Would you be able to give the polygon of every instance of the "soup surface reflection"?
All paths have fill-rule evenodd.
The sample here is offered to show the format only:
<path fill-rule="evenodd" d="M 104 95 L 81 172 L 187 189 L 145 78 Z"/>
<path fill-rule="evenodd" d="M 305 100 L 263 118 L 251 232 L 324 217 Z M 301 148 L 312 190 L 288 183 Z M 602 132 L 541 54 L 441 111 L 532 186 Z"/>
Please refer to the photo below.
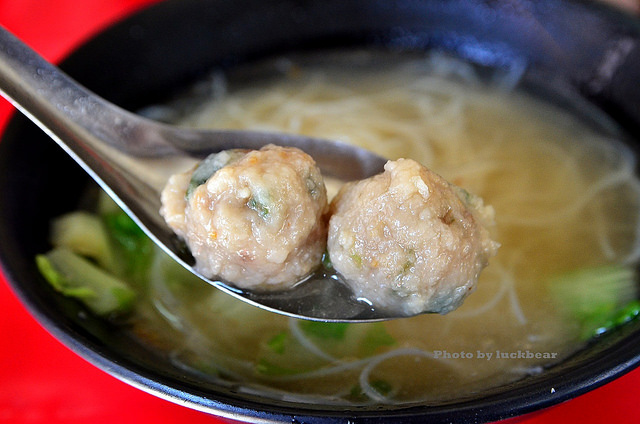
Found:
<path fill-rule="evenodd" d="M 490 73 L 441 55 L 381 56 L 357 52 L 283 58 L 224 74 L 216 73 L 174 101 L 144 109 L 141 113 L 184 126 L 284 131 L 336 139 L 363 146 L 391 159 L 411 158 L 481 197 L 495 208 L 495 238 L 502 247 L 481 275 L 477 289 L 458 310 L 446 315 L 426 315 L 380 323 L 349 325 L 316 323 L 289 319 L 248 306 L 191 277 L 159 253 L 154 257 L 146 283 L 135 289 L 141 294 L 129 327 L 134 336 L 151 347 L 163 350 L 178 366 L 202 379 L 236 385 L 242 391 L 315 403 L 406 403 L 455 398 L 537 373 L 581 348 L 598 324 L 591 329 L 566 306 L 569 298 L 581 298 L 581 281 L 573 285 L 574 294 L 554 289 L 576 270 L 598 270 L 602 266 L 633 268 L 639 254 L 640 184 L 634 173 L 634 157 L 620 142 L 562 110 L 532 98 L 515 89 L 523 69 Z M 623 303 L 633 299 L 635 289 L 625 292 Z M 608 291 L 606 277 L 596 290 Z"/>

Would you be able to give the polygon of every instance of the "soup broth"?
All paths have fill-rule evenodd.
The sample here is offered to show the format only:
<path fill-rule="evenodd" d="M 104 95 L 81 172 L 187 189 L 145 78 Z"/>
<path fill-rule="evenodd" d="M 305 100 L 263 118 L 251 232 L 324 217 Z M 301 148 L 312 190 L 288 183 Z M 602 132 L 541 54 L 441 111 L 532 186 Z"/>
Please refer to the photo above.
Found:
<path fill-rule="evenodd" d="M 502 246 L 480 277 L 477 289 L 458 310 L 446 315 L 427 315 L 378 323 L 345 325 L 298 321 L 251 307 L 195 279 L 158 252 L 150 269 L 148 282 L 137 288 L 140 298 L 128 328 L 139 341 L 165 352 L 177 366 L 200 378 L 232 385 L 263 396 L 326 404 L 414 403 L 456 398 L 538 373 L 579 349 L 586 342 L 580 322 L 565 311 L 563 299 L 554 298 L 552 279 L 569 271 L 609 264 L 634 267 L 639 255 L 640 188 L 633 155 L 615 138 L 597 131 L 575 116 L 514 89 L 521 70 L 487 72 L 439 54 L 386 57 L 358 52 L 343 54 L 283 58 L 225 74 L 218 72 L 175 100 L 141 112 L 182 126 L 283 131 L 341 140 L 368 148 L 390 159 L 413 158 L 450 181 L 478 195 L 495 208 L 496 225 L 494 237 Z"/>

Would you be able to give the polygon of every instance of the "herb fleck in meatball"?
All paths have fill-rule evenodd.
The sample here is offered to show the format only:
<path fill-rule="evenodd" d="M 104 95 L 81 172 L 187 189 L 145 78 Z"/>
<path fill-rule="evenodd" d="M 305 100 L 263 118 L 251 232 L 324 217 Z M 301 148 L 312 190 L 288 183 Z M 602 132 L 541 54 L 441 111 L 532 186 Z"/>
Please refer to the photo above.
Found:
<path fill-rule="evenodd" d="M 475 288 L 480 272 L 488 263 L 488 259 L 497 253 L 498 244 L 491 240 L 488 229 L 482 224 L 493 221 L 493 208 L 483 206 L 482 200 L 453 185 L 413 160 L 402 159 L 388 162 L 383 173 L 362 181 L 346 184 L 331 203 L 332 216 L 329 225 L 328 250 L 332 264 L 358 296 L 368 299 L 377 307 L 409 315 L 425 312 L 447 313 L 458 307 Z"/>
<path fill-rule="evenodd" d="M 229 150 L 210 156 L 193 171 L 172 176 L 162 194 L 162 215 L 173 230 L 184 239 L 196 260 L 196 268 L 208 278 L 220 278 L 241 288 L 260 290 L 272 290 L 290 287 L 317 267 L 325 250 L 327 229 L 326 214 L 328 209 L 326 191 L 320 171 L 311 157 L 298 149 L 269 145 L 257 151 Z"/>

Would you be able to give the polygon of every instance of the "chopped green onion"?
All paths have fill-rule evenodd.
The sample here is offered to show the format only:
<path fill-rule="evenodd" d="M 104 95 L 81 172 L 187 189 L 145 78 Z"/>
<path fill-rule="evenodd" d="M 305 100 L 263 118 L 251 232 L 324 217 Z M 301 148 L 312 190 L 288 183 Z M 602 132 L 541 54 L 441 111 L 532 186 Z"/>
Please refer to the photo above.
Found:
<path fill-rule="evenodd" d="M 360 349 L 363 356 L 369 356 L 375 353 L 380 348 L 396 345 L 396 339 L 389 333 L 383 323 L 377 322 L 379 323 L 372 323 L 366 333 L 360 345 Z"/>
<path fill-rule="evenodd" d="M 375 391 L 384 396 L 388 395 L 393 389 L 392 385 L 388 382 L 384 380 L 379 379 L 371 382 L 370 381 L 370 385 Z M 356 402 L 364 402 L 370 399 L 365 393 L 360 385 L 357 384 L 351 388 L 349 397 Z"/>
<path fill-rule="evenodd" d="M 246 154 L 249 150 L 241 149 L 232 149 L 214 153 L 208 156 L 198 164 L 193 173 L 186 193 L 186 198 L 189 199 L 196 188 L 203 184 L 220 169 L 237 161 Z"/>
<path fill-rule="evenodd" d="M 259 200 L 255 197 L 251 197 L 247 202 L 247 206 L 252 210 L 258 213 L 258 214 L 263 220 L 269 217 L 271 211 L 270 210 L 266 203 Z"/>
<path fill-rule="evenodd" d="M 323 253 L 321 261 L 322 261 L 322 265 L 323 265 L 325 269 L 329 270 L 333 270 L 333 267 L 330 256 L 327 250 Z"/>
<path fill-rule="evenodd" d="M 256 365 L 256 371 L 261 374 L 269 376 L 279 376 L 294 375 L 299 374 L 306 371 L 304 370 L 299 370 L 275 364 L 265 359 L 260 359 Z"/>
<path fill-rule="evenodd" d="M 319 194 L 319 188 L 321 185 L 319 182 L 314 179 L 312 175 L 308 175 L 305 179 L 306 189 L 307 187 L 308 192 L 312 198 L 317 199 Z"/>
<path fill-rule="evenodd" d="M 375 390 L 382 395 L 388 395 L 392 390 L 392 385 L 388 382 L 384 380 L 375 380 L 370 383 L 370 384 L 374 390 Z"/>
<path fill-rule="evenodd" d="M 287 332 L 281 332 L 272 337 L 267 343 L 267 347 L 268 347 L 274 352 L 278 354 L 283 354 L 285 351 L 286 345 L 289 335 Z"/>

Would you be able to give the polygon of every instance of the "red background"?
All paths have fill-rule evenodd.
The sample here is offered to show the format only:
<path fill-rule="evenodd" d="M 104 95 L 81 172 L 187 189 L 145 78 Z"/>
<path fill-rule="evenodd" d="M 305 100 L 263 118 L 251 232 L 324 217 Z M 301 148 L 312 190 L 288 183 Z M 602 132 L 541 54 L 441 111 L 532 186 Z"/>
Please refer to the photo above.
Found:
<path fill-rule="evenodd" d="M 134 388 L 95 368 L 66 348 L 45 331 L 24 309 L 0 274 L 0 423 L 28 424 L 125 423 L 150 423 L 160 424 L 180 422 L 216 424 L 230 422 L 207 414 L 191 410 L 158 398 Z M 0 0 L 0 24 L 17 35 L 51 61 L 59 61 L 71 50 L 85 39 L 114 21 L 158 0 Z M 513 420 L 507 423 L 533 424 L 579 422 L 584 424 L 609 422 L 616 423 L 636 423 L 640 414 L 640 368 L 603 387 L 553 408 Z M 0 128 L 2 128 L 13 111 L 10 105 L 0 97 Z"/>

